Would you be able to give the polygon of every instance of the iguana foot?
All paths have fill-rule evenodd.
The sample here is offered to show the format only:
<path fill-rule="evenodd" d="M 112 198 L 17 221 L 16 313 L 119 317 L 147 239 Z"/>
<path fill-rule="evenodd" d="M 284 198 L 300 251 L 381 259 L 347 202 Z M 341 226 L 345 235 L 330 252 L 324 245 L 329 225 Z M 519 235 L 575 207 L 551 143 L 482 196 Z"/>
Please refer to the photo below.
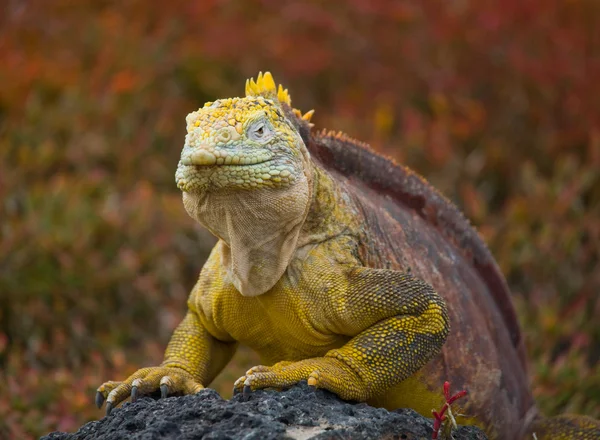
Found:
<path fill-rule="evenodd" d="M 181 368 L 175 367 L 150 367 L 141 369 L 137 371 L 124 381 L 120 382 L 116 381 L 108 381 L 101 385 L 97 390 L 95 402 L 100 409 L 106 399 L 106 414 L 109 415 L 113 408 L 130 396 L 133 403 L 140 395 L 148 394 L 160 389 L 162 399 L 173 393 L 193 394 L 198 392 L 204 388 L 201 384 L 197 382 L 191 374 Z"/>
<path fill-rule="evenodd" d="M 362 379 L 341 359 L 330 357 L 323 357 L 304 360 L 296 362 L 284 361 L 269 367 L 261 365 L 254 367 L 247 371 L 245 375 L 236 380 L 234 387 L 234 393 L 242 392 L 246 396 L 257 389 L 270 388 L 280 388 L 289 387 L 303 380 L 307 380 L 308 385 L 318 388 L 323 388 L 333 392 L 343 399 L 364 401 L 368 398 L 366 385 Z"/>

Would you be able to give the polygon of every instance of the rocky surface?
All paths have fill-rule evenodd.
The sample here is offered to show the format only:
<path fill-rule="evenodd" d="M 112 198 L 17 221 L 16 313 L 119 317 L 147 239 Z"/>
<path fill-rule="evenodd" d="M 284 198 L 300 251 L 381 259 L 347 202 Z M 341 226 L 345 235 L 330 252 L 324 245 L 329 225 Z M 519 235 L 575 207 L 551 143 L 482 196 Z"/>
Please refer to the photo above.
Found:
<path fill-rule="evenodd" d="M 279 439 L 365 439 L 430 439 L 432 434 L 432 420 L 423 417 L 411 410 L 403 409 L 390 412 L 384 409 L 371 407 L 363 403 L 354 404 L 343 401 L 333 394 L 323 390 L 313 390 L 304 383 L 282 392 L 268 390 L 255 392 L 246 400 L 241 394 L 228 401 L 222 399 L 216 391 L 208 388 L 195 395 L 155 400 L 151 398 L 142 398 L 133 404 L 127 403 L 99 421 L 89 422 L 74 433 L 55 432 L 43 437 L 42 440 L 141 439 L 147 440 L 162 439 L 220 439 L 270 440 Z M 454 439 L 487 439 L 483 432 L 473 427 L 461 427 L 453 433 Z"/>

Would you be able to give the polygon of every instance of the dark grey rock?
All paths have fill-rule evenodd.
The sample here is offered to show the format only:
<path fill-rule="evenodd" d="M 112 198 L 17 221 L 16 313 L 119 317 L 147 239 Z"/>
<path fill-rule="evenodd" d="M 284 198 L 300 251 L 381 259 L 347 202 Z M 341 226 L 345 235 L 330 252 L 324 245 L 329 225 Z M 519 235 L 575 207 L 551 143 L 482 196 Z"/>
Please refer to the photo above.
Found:
<path fill-rule="evenodd" d="M 42 440 L 90 440 L 94 439 L 113 440 L 119 439 L 150 440 L 160 439 L 211 440 L 241 439 L 246 440 L 305 439 L 325 440 L 332 439 L 372 440 L 377 439 L 430 439 L 432 434 L 432 420 L 423 417 L 410 409 L 402 409 L 391 412 L 380 408 L 374 408 L 364 403 L 352 403 L 343 401 L 333 394 L 324 390 L 313 390 L 304 382 L 285 391 L 279 392 L 270 390 L 256 391 L 245 401 L 242 395 L 237 395 L 230 401 L 223 400 L 215 390 L 207 389 L 196 395 L 155 400 L 148 397 L 139 399 L 135 404 L 125 403 L 122 408 L 115 409 L 110 416 L 84 425 L 75 433 L 65 433 L 55 432 L 43 437 Z M 486 439 L 485 433 L 475 427 L 460 427 L 453 433 L 454 439 Z"/>

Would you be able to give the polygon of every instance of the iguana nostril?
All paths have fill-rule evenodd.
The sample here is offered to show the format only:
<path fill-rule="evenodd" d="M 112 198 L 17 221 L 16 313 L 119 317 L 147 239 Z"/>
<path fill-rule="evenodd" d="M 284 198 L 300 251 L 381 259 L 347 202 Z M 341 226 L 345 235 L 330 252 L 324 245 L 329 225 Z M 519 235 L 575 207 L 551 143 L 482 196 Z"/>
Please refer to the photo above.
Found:
<path fill-rule="evenodd" d="M 228 126 L 219 131 L 218 135 L 216 137 L 216 141 L 220 143 L 226 143 L 232 140 L 236 140 L 240 138 L 240 134 L 236 128 L 236 127 L 232 126 Z"/>
<path fill-rule="evenodd" d="M 227 131 L 223 131 L 225 132 L 221 132 L 219 136 L 219 141 L 226 142 L 230 140 L 231 138 L 231 134 Z"/>

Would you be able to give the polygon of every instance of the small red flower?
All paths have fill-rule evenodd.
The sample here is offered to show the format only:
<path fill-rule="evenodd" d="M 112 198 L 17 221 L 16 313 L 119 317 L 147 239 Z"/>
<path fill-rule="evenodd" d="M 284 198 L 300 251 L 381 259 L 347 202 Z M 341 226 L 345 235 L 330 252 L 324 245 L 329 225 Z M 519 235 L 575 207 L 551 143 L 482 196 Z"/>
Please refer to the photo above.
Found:
<path fill-rule="evenodd" d="M 446 381 L 443 388 L 444 394 L 446 401 L 439 412 L 434 410 L 432 411 L 434 418 L 434 423 L 432 436 L 432 440 L 438 439 L 439 431 L 441 427 L 443 422 L 446 418 L 445 412 L 450 408 L 450 405 L 467 394 L 467 391 L 464 390 L 459 392 L 452 396 L 450 396 L 450 383 Z"/>

